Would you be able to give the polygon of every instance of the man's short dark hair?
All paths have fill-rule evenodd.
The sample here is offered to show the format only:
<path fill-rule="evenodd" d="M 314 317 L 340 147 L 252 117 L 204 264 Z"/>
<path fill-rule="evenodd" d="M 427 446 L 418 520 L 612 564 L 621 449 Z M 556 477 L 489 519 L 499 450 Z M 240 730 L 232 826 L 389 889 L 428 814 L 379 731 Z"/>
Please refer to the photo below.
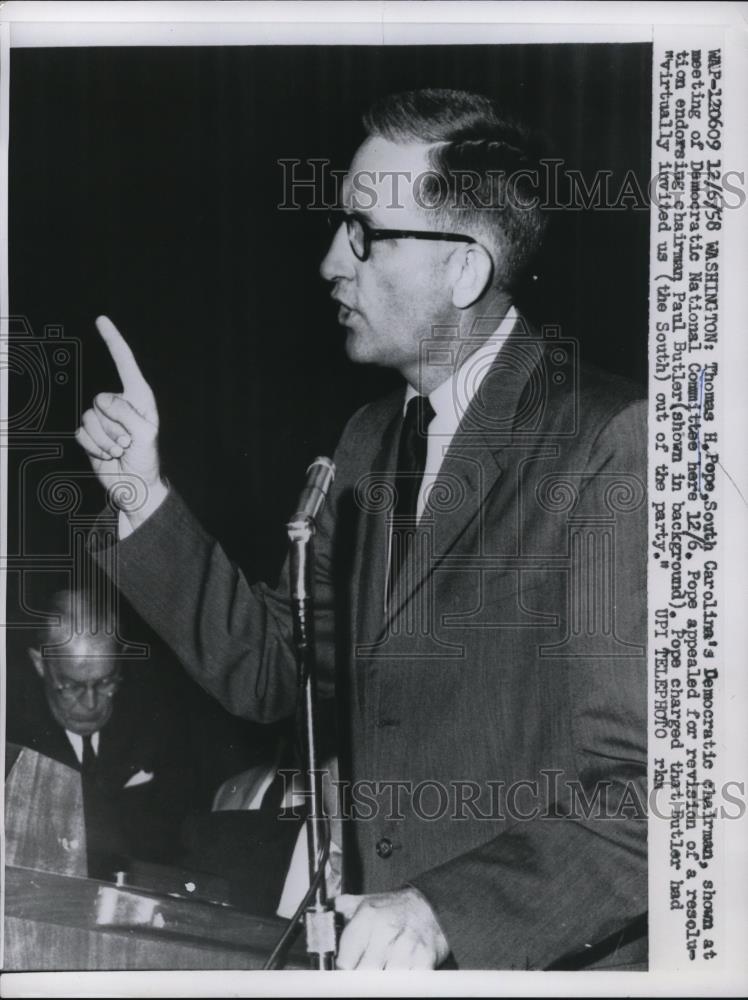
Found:
<path fill-rule="evenodd" d="M 496 284 L 511 291 L 529 268 L 541 246 L 548 220 L 539 206 L 543 203 L 538 143 L 528 131 L 504 117 L 491 99 L 483 95 L 448 89 L 427 89 L 391 94 L 377 101 L 362 118 L 369 137 L 380 137 L 395 143 L 433 143 L 428 159 L 432 168 L 417 184 L 416 199 L 435 228 L 466 232 L 488 243 L 495 252 Z"/>

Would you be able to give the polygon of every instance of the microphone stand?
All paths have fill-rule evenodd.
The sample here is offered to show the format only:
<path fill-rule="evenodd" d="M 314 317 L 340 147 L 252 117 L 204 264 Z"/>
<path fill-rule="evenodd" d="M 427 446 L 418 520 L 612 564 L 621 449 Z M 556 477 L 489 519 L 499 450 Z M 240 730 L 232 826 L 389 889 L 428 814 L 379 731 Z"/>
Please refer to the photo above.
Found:
<path fill-rule="evenodd" d="M 313 614 L 313 539 L 315 532 L 315 518 L 308 513 L 299 512 L 287 526 L 289 543 L 290 589 L 298 673 L 303 735 L 303 751 L 306 776 L 306 794 L 310 809 L 306 824 L 309 866 L 309 884 L 314 890 L 305 911 L 306 947 L 317 970 L 331 970 L 335 968 L 336 934 L 334 906 L 328 901 L 324 868 L 329 848 L 329 835 L 322 797 L 322 776 L 317 755 L 317 710 L 316 671 Z"/>

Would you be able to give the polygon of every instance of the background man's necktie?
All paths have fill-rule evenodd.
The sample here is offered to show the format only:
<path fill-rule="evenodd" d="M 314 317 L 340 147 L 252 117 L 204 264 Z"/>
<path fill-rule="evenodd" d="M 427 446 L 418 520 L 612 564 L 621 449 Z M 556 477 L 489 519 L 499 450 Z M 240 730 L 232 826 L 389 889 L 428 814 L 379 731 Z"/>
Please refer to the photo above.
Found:
<path fill-rule="evenodd" d="M 92 744 L 92 735 L 82 735 L 81 783 L 83 796 L 84 810 L 88 823 L 99 810 L 97 791 L 97 757 Z"/>
<path fill-rule="evenodd" d="M 388 581 L 388 601 L 392 598 L 393 590 L 400 574 L 416 528 L 417 503 L 426 463 L 427 449 L 427 428 L 435 414 L 428 398 L 420 395 L 411 398 L 408 402 L 400 436 L 395 484 L 397 496 L 394 510 L 390 552 L 390 567 Z"/>
<path fill-rule="evenodd" d="M 93 748 L 92 735 L 82 735 L 81 779 L 87 846 L 88 873 L 90 877 L 109 880 L 115 871 L 126 867 L 128 854 L 122 827 L 123 817 L 117 791 L 114 787 L 107 787 L 100 766 L 100 760 Z"/>
<path fill-rule="evenodd" d="M 82 754 L 81 771 L 87 779 L 91 778 L 95 772 L 97 759 L 96 754 L 93 748 L 92 739 L 92 735 L 82 735 L 82 742 L 83 749 Z"/>

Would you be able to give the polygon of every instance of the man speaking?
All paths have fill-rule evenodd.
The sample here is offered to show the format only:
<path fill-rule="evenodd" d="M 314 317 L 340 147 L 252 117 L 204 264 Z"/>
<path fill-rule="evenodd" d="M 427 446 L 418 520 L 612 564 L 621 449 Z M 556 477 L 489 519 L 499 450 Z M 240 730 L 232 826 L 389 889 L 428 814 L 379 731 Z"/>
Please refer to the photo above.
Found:
<path fill-rule="evenodd" d="M 460 968 L 645 968 L 647 903 L 645 795 L 646 763 L 646 405 L 633 385 L 578 363 L 574 342 L 534 331 L 515 308 L 516 293 L 542 243 L 546 223 L 534 186 L 538 167 L 522 131 L 504 122 L 488 98 L 458 91 L 423 90 L 387 97 L 364 116 L 367 132 L 345 179 L 321 276 L 329 283 L 351 361 L 392 367 L 405 379 L 403 389 L 358 411 L 348 423 L 334 457 L 338 472 L 316 534 L 315 606 L 321 697 L 335 699 L 345 837 L 343 889 L 336 906 L 346 919 L 337 957 L 340 968 L 434 968 L 448 961 Z M 102 563 L 117 561 L 117 584 L 201 683 L 235 713 L 263 722 L 289 715 L 295 709 L 296 673 L 286 573 L 276 589 L 248 583 L 159 474 L 157 403 L 127 344 L 108 318 L 96 321 L 121 376 L 122 393 L 97 395 L 77 434 L 96 471 L 120 508 L 118 540 L 93 539 Z M 138 497 L 114 484 L 139 483 Z"/>

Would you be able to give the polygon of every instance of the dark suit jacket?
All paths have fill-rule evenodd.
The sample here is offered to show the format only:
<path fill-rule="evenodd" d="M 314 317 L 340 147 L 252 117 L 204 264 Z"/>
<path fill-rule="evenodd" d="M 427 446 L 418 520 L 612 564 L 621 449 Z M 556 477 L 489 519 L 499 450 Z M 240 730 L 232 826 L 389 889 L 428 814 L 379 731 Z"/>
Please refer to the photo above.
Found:
<path fill-rule="evenodd" d="M 570 345 L 543 339 L 519 323 L 468 409 L 440 470 L 431 512 L 421 520 L 419 556 L 405 566 L 405 591 L 388 612 L 384 606 L 390 490 L 402 417 L 402 392 L 365 407 L 350 420 L 335 455 L 337 476 L 316 537 L 316 619 L 321 695 L 338 694 L 341 771 L 353 778 L 359 818 L 348 828 L 346 890 L 376 892 L 412 883 L 431 901 L 460 968 L 541 968 L 567 964 L 611 966 L 628 961 L 616 948 L 621 932 L 647 909 L 646 824 L 642 811 L 646 770 L 646 405 L 632 384 L 576 365 Z M 159 631 L 194 676 L 234 711 L 262 721 L 288 714 L 294 704 L 296 676 L 285 572 L 277 590 L 247 582 L 172 491 L 162 506 L 138 531 L 118 545 L 119 583 L 129 600 Z M 110 528 L 103 524 L 93 548 L 113 544 Z M 393 782 L 409 782 L 393 807 Z"/>
<path fill-rule="evenodd" d="M 86 827 L 90 874 L 107 878 L 116 867 L 126 867 L 129 858 L 165 864 L 173 863 L 178 855 L 181 823 L 192 806 L 193 781 L 183 728 L 158 701 L 150 685 L 128 676 L 116 695 L 111 720 L 100 730 L 95 783 L 86 801 Z M 81 766 L 64 730 L 51 715 L 40 684 L 29 666 L 26 678 L 15 685 L 10 693 L 7 726 L 8 739 L 52 758 L 78 771 Z M 150 779 L 128 785 L 137 776 Z"/>

